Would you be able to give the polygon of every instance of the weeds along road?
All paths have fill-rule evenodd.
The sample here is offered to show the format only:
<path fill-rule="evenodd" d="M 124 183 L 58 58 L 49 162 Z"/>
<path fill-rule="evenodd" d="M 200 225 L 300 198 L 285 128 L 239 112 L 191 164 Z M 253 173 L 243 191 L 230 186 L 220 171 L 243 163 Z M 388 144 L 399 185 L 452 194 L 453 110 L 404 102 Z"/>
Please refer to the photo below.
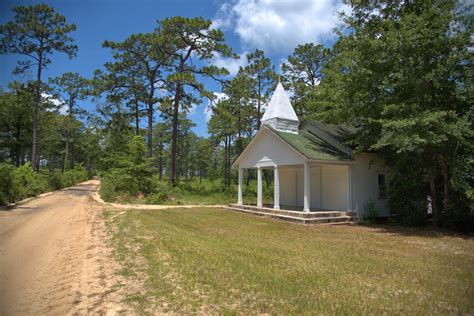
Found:
<path fill-rule="evenodd" d="M 106 229 L 102 215 L 102 207 L 90 197 L 98 189 L 99 181 L 91 180 L 82 184 L 59 191 L 45 197 L 39 198 L 9 210 L 0 210 L 0 315 L 33 314 L 97 313 L 125 311 L 120 302 L 120 294 L 113 290 L 116 283 L 115 272 L 117 268 L 106 242 Z"/>

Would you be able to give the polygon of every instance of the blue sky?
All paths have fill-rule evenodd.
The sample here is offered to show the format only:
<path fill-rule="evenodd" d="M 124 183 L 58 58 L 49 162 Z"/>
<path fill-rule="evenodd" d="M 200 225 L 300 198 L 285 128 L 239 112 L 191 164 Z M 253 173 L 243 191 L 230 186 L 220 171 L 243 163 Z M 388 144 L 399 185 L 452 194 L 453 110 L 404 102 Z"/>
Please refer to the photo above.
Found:
<path fill-rule="evenodd" d="M 91 77 L 94 70 L 102 68 L 104 63 L 111 60 L 110 51 L 101 47 L 103 40 L 121 41 L 133 33 L 153 31 L 158 20 L 177 15 L 191 17 L 200 16 L 213 21 L 213 26 L 221 28 L 225 33 L 226 42 L 233 48 L 235 52 L 242 55 L 241 60 L 230 60 L 217 58 L 213 63 L 220 66 L 225 66 L 234 74 L 240 66 L 245 65 L 245 54 L 252 51 L 256 48 L 263 49 L 272 60 L 278 71 L 280 65 L 298 44 L 309 42 L 320 43 L 330 45 L 334 39 L 332 28 L 338 23 L 335 12 L 346 9 L 339 0 L 232 0 L 226 1 L 206 0 L 79 0 L 22 1 L 2 0 L 0 4 L 0 25 L 12 19 L 13 15 L 11 10 L 14 6 L 46 3 L 65 16 L 68 22 L 76 24 L 77 29 L 72 35 L 79 48 L 77 57 L 71 60 L 61 54 L 52 55 L 52 62 L 44 74 L 44 79 L 60 75 L 68 71 L 77 72 L 87 78 Z M 7 83 L 13 80 L 26 80 L 32 78 L 33 71 L 22 76 L 11 74 L 20 56 L 11 56 L 0 55 L 0 88 L 7 89 Z M 207 136 L 207 128 L 206 109 L 209 101 L 203 100 L 202 104 L 191 110 L 189 116 L 197 125 L 194 129 L 198 135 Z M 220 86 L 207 79 L 205 83 L 209 90 L 219 92 Z M 95 106 L 91 100 L 86 100 L 80 105 L 90 111 L 95 111 Z"/>

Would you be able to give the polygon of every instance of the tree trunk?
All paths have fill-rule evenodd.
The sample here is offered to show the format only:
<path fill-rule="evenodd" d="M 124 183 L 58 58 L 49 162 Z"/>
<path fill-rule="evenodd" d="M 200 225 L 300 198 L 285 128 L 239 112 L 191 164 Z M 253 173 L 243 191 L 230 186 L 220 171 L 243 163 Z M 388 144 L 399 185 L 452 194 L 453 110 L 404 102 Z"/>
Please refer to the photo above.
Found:
<path fill-rule="evenodd" d="M 39 116 L 41 100 L 41 84 L 42 62 L 42 51 L 40 51 L 39 58 L 37 73 L 37 79 L 35 93 L 34 117 L 33 119 L 32 142 L 31 161 L 33 170 L 37 169 L 37 136 L 39 125 Z M 42 42 L 41 45 L 42 47 Z"/>
<path fill-rule="evenodd" d="M 68 166 L 67 166 L 69 158 L 69 152 L 70 132 L 69 127 L 68 125 L 66 132 L 65 152 L 64 154 L 62 167 L 62 171 L 63 175 L 64 173 Z M 72 110 L 73 112 L 74 97 L 70 96 L 69 105 L 69 111 L 68 115 L 70 120 L 70 122 L 68 122 L 72 124 L 73 114 Z"/>
<path fill-rule="evenodd" d="M 26 155 L 25 150 L 23 147 L 21 150 L 21 165 L 24 165 L 26 160 Z"/>
<path fill-rule="evenodd" d="M 261 82 L 262 81 L 258 80 L 258 88 L 257 105 L 257 130 L 259 130 L 261 125 L 261 98 L 260 100 L 261 94 Z"/>
<path fill-rule="evenodd" d="M 163 175 L 163 156 L 162 158 L 163 152 L 163 147 L 162 143 L 159 143 L 159 157 L 158 161 L 159 173 L 159 180 L 162 181 Z"/>
<path fill-rule="evenodd" d="M 149 103 L 147 113 L 148 111 L 148 118 L 147 137 L 147 146 L 148 148 L 147 157 L 152 157 L 153 153 L 152 133 L 153 129 L 153 104 L 150 104 Z"/>
<path fill-rule="evenodd" d="M 440 225 L 439 224 L 439 214 L 437 197 L 436 186 L 435 175 L 433 171 L 431 171 L 429 177 L 429 181 L 431 200 L 432 211 L 433 217 L 433 221 L 436 226 Z"/>
<path fill-rule="evenodd" d="M 224 186 L 227 187 L 227 148 L 228 150 L 227 136 L 225 136 L 224 141 Z"/>
<path fill-rule="evenodd" d="M 38 153 L 36 157 L 37 158 L 36 163 L 36 172 L 39 173 L 40 163 L 40 154 Z"/>
<path fill-rule="evenodd" d="M 69 146 L 69 137 L 67 137 L 66 140 L 65 148 L 65 152 L 63 157 L 62 168 L 61 172 L 64 174 L 65 170 L 67 167 L 68 156 Z"/>
<path fill-rule="evenodd" d="M 174 104 L 173 110 L 172 131 L 172 146 L 171 151 L 170 174 L 170 183 L 175 187 L 177 183 L 176 179 L 177 155 L 177 150 L 178 128 L 179 110 L 179 106 L 181 95 L 181 84 L 177 82 L 176 88 Z"/>
<path fill-rule="evenodd" d="M 271 180 L 270 178 L 270 174 L 268 172 L 264 172 L 264 178 L 266 183 L 267 189 L 270 187 Z"/>
<path fill-rule="evenodd" d="M 443 176 L 443 210 L 446 212 L 448 210 L 450 202 L 449 189 L 449 169 L 445 159 L 443 157 L 441 160 Z"/>
<path fill-rule="evenodd" d="M 50 158 L 50 173 L 53 174 L 55 173 L 55 158 L 53 153 Z"/>
<path fill-rule="evenodd" d="M 139 101 L 135 100 L 135 124 L 136 134 L 138 137 L 139 133 L 139 107 L 138 102 Z"/>
<path fill-rule="evenodd" d="M 229 136 L 228 147 L 227 168 L 228 170 L 227 177 L 228 175 L 227 186 L 230 187 L 231 183 L 231 154 L 232 146 L 231 144 L 232 138 L 233 137 Z"/>
<path fill-rule="evenodd" d="M 15 153 L 15 166 L 18 167 L 20 166 L 21 158 L 21 144 L 20 140 L 21 134 L 21 128 L 20 124 L 17 124 L 16 129 L 16 139 L 17 141 Z"/>

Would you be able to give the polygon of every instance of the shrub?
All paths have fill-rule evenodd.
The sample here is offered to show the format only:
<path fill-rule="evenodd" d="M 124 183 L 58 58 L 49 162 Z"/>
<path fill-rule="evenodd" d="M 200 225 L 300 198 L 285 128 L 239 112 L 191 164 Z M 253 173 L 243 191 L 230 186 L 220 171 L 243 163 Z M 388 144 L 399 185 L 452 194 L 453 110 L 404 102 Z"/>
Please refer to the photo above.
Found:
<path fill-rule="evenodd" d="M 378 216 L 379 216 L 379 212 L 376 207 L 375 204 L 375 203 L 372 199 L 368 201 L 367 201 L 364 207 L 364 221 L 368 223 L 375 223 Z"/>
<path fill-rule="evenodd" d="M 150 185 L 151 193 L 146 199 L 146 204 L 161 204 L 169 198 L 169 194 L 172 190 L 172 187 L 169 186 L 167 182 L 159 180 L 159 177 L 155 176 L 154 177 L 150 179 Z"/>
<path fill-rule="evenodd" d="M 14 194 L 12 186 L 12 174 L 14 170 L 14 168 L 12 165 L 4 163 L 0 163 L 0 180 L 1 178 L 0 185 L 0 205 L 5 205 L 14 201 Z"/>
<path fill-rule="evenodd" d="M 167 200 L 168 200 L 169 196 L 167 192 L 157 192 L 159 193 L 154 193 L 150 195 L 146 198 L 146 204 L 161 204 Z"/>
<path fill-rule="evenodd" d="M 49 184 L 53 190 L 57 190 L 63 188 L 64 186 L 63 176 L 61 173 L 55 172 L 57 173 L 53 173 L 49 178 Z"/>
<path fill-rule="evenodd" d="M 422 175 L 416 174 L 411 170 L 408 172 L 399 172 L 395 171 L 391 179 L 388 191 L 389 198 L 388 201 L 389 208 L 395 222 L 404 225 L 420 225 L 426 223 L 427 217 L 427 210 L 428 204 L 424 181 Z"/>
<path fill-rule="evenodd" d="M 0 191 L 0 205 L 4 205 L 13 202 L 51 190 L 55 190 L 87 180 L 88 176 L 87 172 L 82 165 L 78 165 L 73 169 L 68 171 L 63 174 L 59 173 L 55 173 L 50 175 L 46 174 L 37 173 L 31 168 L 31 164 L 27 163 L 24 165 L 16 168 L 10 164 L 0 163 Z"/>
<path fill-rule="evenodd" d="M 139 191 L 139 185 L 137 179 L 132 176 L 122 172 L 123 171 L 119 169 L 115 169 L 105 174 L 103 178 L 100 192 L 102 199 L 109 202 L 113 201 L 117 196 L 121 194 L 136 195 Z"/>
<path fill-rule="evenodd" d="M 66 171 L 63 175 L 63 187 L 68 187 L 87 180 L 88 178 L 88 174 L 85 168 L 81 165 L 78 165 L 74 167 L 76 168 Z"/>
<path fill-rule="evenodd" d="M 470 206 L 469 208 L 470 203 L 469 199 L 464 193 L 457 191 L 453 190 L 449 193 L 451 194 L 448 207 L 445 209 L 441 210 L 439 221 L 439 224 L 443 227 L 456 230 L 463 232 L 474 232 L 474 211 Z"/>
<path fill-rule="evenodd" d="M 12 172 L 12 186 L 14 194 L 14 200 L 20 200 L 28 197 L 37 195 L 50 189 L 48 182 L 48 177 L 37 173 L 31 168 L 31 164 L 29 162 L 24 165 L 17 168 Z"/>

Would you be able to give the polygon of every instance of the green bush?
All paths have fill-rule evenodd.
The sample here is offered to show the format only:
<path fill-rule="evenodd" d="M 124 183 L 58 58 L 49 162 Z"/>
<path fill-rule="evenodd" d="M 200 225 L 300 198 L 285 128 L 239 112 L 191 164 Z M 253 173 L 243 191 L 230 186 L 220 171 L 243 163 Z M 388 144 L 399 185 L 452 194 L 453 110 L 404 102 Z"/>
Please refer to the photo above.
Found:
<path fill-rule="evenodd" d="M 85 181 L 89 178 L 89 174 L 82 165 L 77 165 L 74 169 L 68 170 L 62 174 L 63 173 L 56 172 L 49 176 L 49 185 L 53 190 L 57 190 L 66 187 L 72 186 L 78 183 Z"/>
<path fill-rule="evenodd" d="M 24 165 L 17 168 L 12 172 L 12 186 L 14 194 L 14 200 L 20 200 L 28 197 L 37 195 L 50 189 L 47 175 L 42 175 L 37 173 L 31 168 L 31 164 L 29 162 Z"/>
<path fill-rule="evenodd" d="M 427 196 L 425 188 L 425 183 L 421 174 L 415 174 L 411 169 L 406 172 L 398 172 L 395 170 L 392 176 L 388 190 L 389 197 L 388 202 L 391 214 L 396 223 L 404 225 L 421 225 L 426 223 L 427 219 L 427 209 L 428 205 Z"/>
<path fill-rule="evenodd" d="M 166 201 L 168 200 L 169 196 L 167 192 L 165 191 L 163 192 L 153 193 L 146 198 L 146 204 L 162 204 Z"/>
<path fill-rule="evenodd" d="M 57 190 L 63 188 L 64 186 L 63 176 L 61 173 L 57 172 L 54 172 L 49 178 L 49 184 L 53 190 Z"/>
<path fill-rule="evenodd" d="M 450 202 L 446 209 L 440 209 L 439 224 L 443 227 L 456 230 L 463 232 L 474 232 L 474 209 L 471 207 L 469 207 L 470 201 L 466 195 L 458 191 L 452 190 L 450 193 Z"/>
<path fill-rule="evenodd" d="M 364 221 L 368 223 L 375 223 L 379 215 L 379 212 L 375 205 L 375 202 L 372 200 L 368 200 L 370 201 L 367 201 L 364 207 Z"/>
<path fill-rule="evenodd" d="M 14 201 L 14 195 L 12 183 L 13 181 L 12 176 L 13 178 L 12 174 L 14 170 L 14 166 L 4 163 L 0 163 L 0 180 L 1 178 L 0 185 L 0 205 L 5 205 Z"/>
<path fill-rule="evenodd" d="M 63 174 L 59 173 L 50 174 L 37 173 L 32 169 L 30 163 L 26 163 L 25 165 L 15 168 L 14 166 L 4 163 L 0 163 L 0 205 L 4 205 L 10 203 L 29 197 L 34 196 L 47 191 L 60 189 L 67 186 L 71 186 L 88 179 L 88 174 L 82 165 L 78 165 L 73 169 L 68 171 Z"/>
<path fill-rule="evenodd" d="M 38 174 L 32 170 L 30 162 L 17 168 L 8 164 L 2 163 L 0 166 L 0 177 L 2 180 L 0 184 L 0 204 L 4 205 L 10 203 L 32 196 L 37 195 L 50 189 L 49 183 L 47 175 Z"/>
<path fill-rule="evenodd" d="M 75 168 L 67 171 L 63 174 L 63 187 L 68 187 L 87 180 L 88 178 L 88 174 L 85 168 L 81 165 L 77 165 Z"/>
<path fill-rule="evenodd" d="M 134 196 L 139 192 L 139 185 L 137 179 L 132 176 L 125 173 L 119 169 L 115 169 L 107 173 L 103 176 L 101 188 L 100 193 L 103 200 L 110 202 L 114 201 L 118 195 L 122 194 L 126 194 Z"/>

